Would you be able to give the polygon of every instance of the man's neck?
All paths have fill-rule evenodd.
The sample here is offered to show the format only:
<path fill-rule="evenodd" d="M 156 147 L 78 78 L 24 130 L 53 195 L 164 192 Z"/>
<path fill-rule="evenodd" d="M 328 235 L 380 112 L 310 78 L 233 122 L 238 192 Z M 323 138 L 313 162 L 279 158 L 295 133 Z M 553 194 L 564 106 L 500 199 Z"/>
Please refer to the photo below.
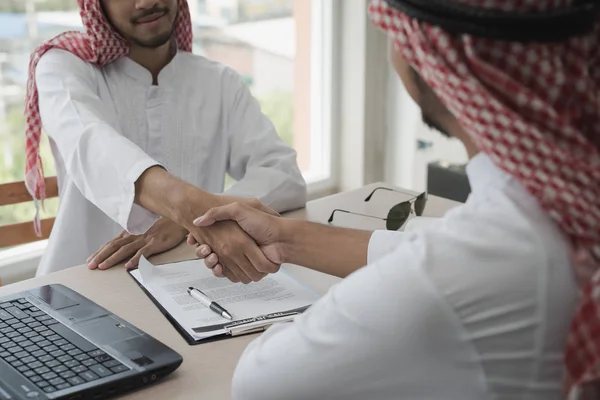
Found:
<path fill-rule="evenodd" d="M 153 85 L 158 85 L 158 76 L 160 72 L 172 59 L 175 53 L 172 50 L 172 41 L 156 48 L 146 48 L 134 45 L 131 46 L 128 57 L 148 70 L 152 74 L 153 80 Z"/>

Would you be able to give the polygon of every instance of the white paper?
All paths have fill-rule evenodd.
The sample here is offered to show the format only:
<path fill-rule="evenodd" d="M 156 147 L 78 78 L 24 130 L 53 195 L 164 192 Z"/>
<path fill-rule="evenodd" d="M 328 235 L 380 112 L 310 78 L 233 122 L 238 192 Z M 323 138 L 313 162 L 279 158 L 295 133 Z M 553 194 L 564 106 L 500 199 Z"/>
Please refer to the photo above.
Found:
<path fill-rule="evenodd" d="M 131 272 L 132 276 L 141 283 L 179 324 L 196 340 L 226 333 L 225 326 L 232 323 L 192 298 L 187 292 L 188 286 L 200 289 L 211 299 L 231 313 L 234 318 L 233 325 L 240 321 L 307 307 L 319 297 L 316 293 L 297 281 L 284 271 L 268 276 L 259 282 L 247 284 L 233 283 L 226 279 L 214 277 L 201 260 L 194 260 L 155 266 L 143 257 L 139 263 L 138 269 Z"/>

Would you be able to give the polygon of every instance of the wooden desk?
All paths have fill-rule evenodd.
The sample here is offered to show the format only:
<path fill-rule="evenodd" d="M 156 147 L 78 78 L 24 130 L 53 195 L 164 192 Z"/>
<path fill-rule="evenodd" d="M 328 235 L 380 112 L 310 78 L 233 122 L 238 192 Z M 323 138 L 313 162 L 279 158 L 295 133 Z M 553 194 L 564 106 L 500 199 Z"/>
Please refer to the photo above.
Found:
<path fill-rule="evenodd" d="M 64 284 L 108 309 L 177 351 L 185 358 L 182 366 L 172 375 L 158 384 L 124 397 L 128 399 L 203 399 L 218 400 L 230 398 L 230 384 L 235 366 L 243 350 L 257 335 L 251 335 L 193 346 L 188 345 L 120 266 L 107 271 L 91 271 L 82 266 L 0 288 L 0 296 L 51 283 Z M 385 191 L 378 192 L 370 202 L 364 203 L 365 197 L 376 187 L 385 184 L 373 184 L 358 190 L 334 195 L 308 203 L 306 208 L 285 215 L 294 218 L 300 218 L 325 223 L 333 209 L 337 208 L 384 217 L 389 209 L 397 203 L 414 197 L 415 193 L 408 191 L 397 193 Z M 328 275 L 291 265 L 285 265 L 286 270 L 321 294 L 340 279 Z M 384 222 L 340 214 L 334 221 L 334 225 L 368 229 L 384 229 Z M 195 257 L 193 251 L 186 244 L 153 258 L 151 262 L 160 263 L 179 261 Z M 430 196 L 425 211 L 426 216 L 441 216 L 449 209 L 459 204 L 452 201 Z"/>

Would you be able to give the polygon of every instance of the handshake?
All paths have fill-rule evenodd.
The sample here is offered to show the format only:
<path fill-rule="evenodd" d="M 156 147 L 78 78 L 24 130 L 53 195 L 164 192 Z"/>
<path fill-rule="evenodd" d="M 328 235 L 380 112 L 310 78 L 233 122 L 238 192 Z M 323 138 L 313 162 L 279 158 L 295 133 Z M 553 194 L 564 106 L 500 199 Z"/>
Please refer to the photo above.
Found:
<path fill-rule="evenodd" d="M 284 261 L 284 234 L 285 220 L 280 218 L 278 213 L 254 199 L 250 199 L 211 195 L 210 201 L 203 201 L 202 205 L 210 204 L 210 207 L 198 207 L 193 200 L 184 199 L 185 204 L 178 204 L 178 218 L 170 219 L 162 217 L 143 235 L 131 235 L 125 231 L 101 247 L 87 260 L 89 268 L 106 270 L 124 261 L 127 268 L 136 267 L 141 256 L 148 257 L 171 249 L 177 246 L 187 238 L 187 243 L 195 247 L 197 256 L 204 259 L 206 265 L 218 277 L 225 277 L 234 282 L 249 283 L 259 281 L 268 274 L 277 272 Z M 199 215 L 191 216 L 195 208 L 207 210 Z"/>

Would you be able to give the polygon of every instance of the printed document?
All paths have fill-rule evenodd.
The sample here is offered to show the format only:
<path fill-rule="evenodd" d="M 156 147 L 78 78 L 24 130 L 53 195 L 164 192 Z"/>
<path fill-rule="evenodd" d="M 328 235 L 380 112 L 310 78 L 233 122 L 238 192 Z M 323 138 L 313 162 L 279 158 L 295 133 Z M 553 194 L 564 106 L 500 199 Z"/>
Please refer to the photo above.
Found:
<path fill-rule="evenodd" d="M 259 282 L 247 284 L 233 283 L 224 278 L 216 278 L 200 259 L 155 266 L 143 257 L 139 263 L 138 269 L 131 271 L 131 275 L 139 282 L 186 332 L 196 340 L 229 333 L 232 327 L 255 327 L 262 324 L 267 325 L 273 322 L 290 320 L 316 301 L 319 295 L 282 270 L 275 274 L 269 275 Z M 213 301 L 220 305 L 233 315 L 234 320 L 230 321 L 217 314 L 190 296 L 187 292 L 188 287 L 194 287 L 200 290 Z"/>

